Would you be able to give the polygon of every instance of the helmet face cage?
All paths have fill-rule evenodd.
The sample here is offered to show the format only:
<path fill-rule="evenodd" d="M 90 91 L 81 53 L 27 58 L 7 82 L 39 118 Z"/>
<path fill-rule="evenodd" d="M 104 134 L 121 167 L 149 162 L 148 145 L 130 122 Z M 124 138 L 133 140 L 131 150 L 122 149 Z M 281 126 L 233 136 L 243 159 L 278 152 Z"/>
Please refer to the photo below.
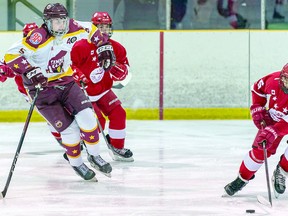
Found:
<path fill-rule="evenodd" d="M 279 84 L 281 88 L 284 92 L 286 94 L 288 94 L 288 64 L 286 64 L 283 68 L 280 73 L 280 77 Z"/>
<path fill-rule="evenodd" d="M 113 33 L 112 28 L 112 20 L 110 16 L 107 12 L 95 12 L 93 15 L 91 20 L 94 25 L 98 27 L 102 34 L 103 33 L 107 33 L 109 37 L 111 37 Z"/>
<path fill-rule="evenodd" d="M 56 37 L 60 37 L 64 35 L 68 32 L 69 28 L 69 21 L 68 12 L 65 7 L 62 4 L 58 3 L 54 3 L 56 4 L 49 4 L 44 8 L 43 17 L 44 22 L 46 25 L 48 29 L 49 33 Z M 56 26 L 57 28 L 54 27 Z"/>
<path fill-rule="evenodd" d="M 36 28 L 38 28 L 37 24 L 35 23 L 26 23 L 23 28 L 22 30 L 23 34 L 23 37 L 26 37 L 30 31 L 31 31 Z"/>

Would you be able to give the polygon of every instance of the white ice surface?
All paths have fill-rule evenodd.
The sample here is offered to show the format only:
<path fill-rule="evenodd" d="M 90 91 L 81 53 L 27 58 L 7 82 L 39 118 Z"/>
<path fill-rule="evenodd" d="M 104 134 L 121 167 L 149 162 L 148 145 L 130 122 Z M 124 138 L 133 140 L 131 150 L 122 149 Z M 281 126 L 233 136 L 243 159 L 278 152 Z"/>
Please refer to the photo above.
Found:
<path fill-rule="evenodd" d="M 268 197 L 264 165 L 258 172 L 255 179 L 234 197 L 222 198 L 225 185 L 236 178 L 239 167 L 243 157 L 249 149 L 255 135 L 256 130 L 251 121 L 127 121 L 127 138 L 126 147 L 133 151 L 135 161 L 131 163 L 115 162 L 110 157 L 102 137 L 100 137 L 101 154 L 104 159 L 110 162 L 113 168 L 111 180 L 97 172 L 98 183 L 92 182 L 86 182 L 78 177 L 62 156 L 62 150 L 50 134 L 45 123 L 30 123 L 22 148 L 6 197 L 0 201 L 0 216 L 107 216 L 130 216 L 157 215 L 174 216 L 243 215 L 251 215 L 246 213 L 246 209 L 252 209 L 256 211 L 254 215 L 288 215 L 288 191 L 276 200 L 273 195 L 273 207 L 269 208 L 257 203 L 257 195 Z M 22 131 L 24 123 L 0 123 L 0 190 L 3 190 Z M 287 146 L 285 137 L 275 155 L 269 159 L 269 172 L 271 176 L 280 156 Z M 86 163 L 86 153 L 82 153 Z"/>

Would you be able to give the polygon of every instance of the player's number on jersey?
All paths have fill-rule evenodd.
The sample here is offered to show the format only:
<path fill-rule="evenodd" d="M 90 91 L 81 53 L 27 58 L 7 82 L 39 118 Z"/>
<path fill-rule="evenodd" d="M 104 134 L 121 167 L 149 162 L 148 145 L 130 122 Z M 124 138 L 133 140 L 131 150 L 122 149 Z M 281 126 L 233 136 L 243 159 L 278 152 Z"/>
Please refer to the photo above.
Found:
<path fill-rule="evenodd" d="M 259 90 L 264 84 L 264 81 L 261 79 L 258 83 L 257 85 Z"/>

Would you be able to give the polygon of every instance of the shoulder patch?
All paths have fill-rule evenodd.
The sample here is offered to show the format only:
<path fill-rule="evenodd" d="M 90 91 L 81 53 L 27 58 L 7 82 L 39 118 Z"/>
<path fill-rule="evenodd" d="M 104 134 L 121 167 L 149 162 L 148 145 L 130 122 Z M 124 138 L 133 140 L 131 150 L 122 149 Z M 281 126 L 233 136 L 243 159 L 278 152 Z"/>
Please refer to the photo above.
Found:
<path fill-rule="evenodd" d="M 29 39 L 29 42 L 34 45 L 37 45 L 41 43 L 42 39 L 43 38 L 41 33 L 37 32 L 33 32 L 35 33 L 32 33 Z"/>

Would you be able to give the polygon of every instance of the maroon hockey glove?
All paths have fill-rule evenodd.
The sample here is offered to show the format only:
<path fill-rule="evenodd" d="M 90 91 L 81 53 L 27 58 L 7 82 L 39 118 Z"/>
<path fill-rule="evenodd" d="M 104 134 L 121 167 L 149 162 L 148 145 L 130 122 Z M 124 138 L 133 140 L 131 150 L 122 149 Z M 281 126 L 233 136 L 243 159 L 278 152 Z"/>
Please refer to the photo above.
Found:
<path fill-rule="evenodd" d="M 272 146 L 273 142 L 277 139 L 278 135 L 278 134 L 272 126 L 266 128 L 260 131 L 262 132 L 258 135 L 256 139 L 256 143 L 258 143 L 259 148 L 262 149 L 263 149 L 263 143 L 265 143 L 266 150 L 267 149 L 268 149 Z"/>
<path fill-rule="evenodd" d="M 272 119 L 270 116 L 269 112 L 264 107 L 257 105 L 252 105 L 250 108 L 252 118 L 255 125 L 258 129 L 261 129 L 263 127 L 265 128 L 266 126 L 271 124 L 273 120 Z"/>
<path fill-rule="evenodd" d="M 96 51 L 98 55 L 98 60 L 100 68 L 102 66 L 105 71 L 111 70 L 109 69 L 114 66 L 116 61 L 116 59 L 112 45 L 108 44 L 107 44 L 99 47 L 98 48 Z"/>
<path fill-rule="evenodd" d="M 128 73 L 128 70 L 126 66 L 125 65 L 116 63 L 110 70 L 111 71 L 109 71 L 111 75 L 113 80 L 116 81 L 120 81 L 124 80 Z"/>
<path fill-rule="evenodd" d="M 41 68 L 34 68 L 34 69 L 26 73 L 24 73 L 23 80 L 24 80 L 24 84 L 29 88 L 27 89 L 34 89 L 35 87 L 39 88 L 38 87 L 42 89 L 42 88 L 47 86 L 48 80 L 42 73 L 40 69 Z"/>
<path fill-rule="evenodd" d="M 81 82 L 84 82 L 82 83 L 87 84 L 89 81 L 86 76 L 82 73 L 82 71 L 75 67 L 73 67 L 73 75 L 72 75 L 76 83 L 80 86 L 81 86 Z"/>
<path fill-rule="evenodd" d="M 92 43 L 96 45 L 98 47 L 106 44 L 110 42 L 108 42 L 109 38 L 109 35 L 105 33 L 100 33 L 102 32 L 98 29 L 92 34 L 90 39 Z"/>

